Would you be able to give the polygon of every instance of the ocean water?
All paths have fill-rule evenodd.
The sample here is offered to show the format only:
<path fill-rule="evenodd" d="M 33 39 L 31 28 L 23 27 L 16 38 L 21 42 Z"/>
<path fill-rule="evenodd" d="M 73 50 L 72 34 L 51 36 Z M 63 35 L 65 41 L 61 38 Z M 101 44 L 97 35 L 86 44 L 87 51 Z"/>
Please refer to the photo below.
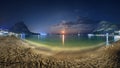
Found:
<path fill-rule="evenodd" d="M 44 44 L 50 46 L 51 46 L 55 47 L 53 46 L 57 47 L 55 46 L 60 47 L 83 47 L 92 46 L 96 46 L 102 43 L 105 43 L 106 41 L 106 36 L 86 36 L 88 35 L 84 36 L 72 35 L 32 35 L 27 37 L 26 38 L 26 39 L 37 43 Z M 112 40 L 111 36 L 109 39 L 110 40 Z"/>

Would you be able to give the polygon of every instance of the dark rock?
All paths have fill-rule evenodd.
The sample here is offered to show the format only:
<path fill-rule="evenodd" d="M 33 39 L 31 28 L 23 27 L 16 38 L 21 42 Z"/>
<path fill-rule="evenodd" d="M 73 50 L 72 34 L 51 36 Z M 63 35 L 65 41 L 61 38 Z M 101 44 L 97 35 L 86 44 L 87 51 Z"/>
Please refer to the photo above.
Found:
<path fill-rule="evenodd" d="M 24 33 L 29 35 L 30 34 L 37 34 L 39 33 L 34 33 L 30 31 L 24 22 L 19 22 L 17 23 L 10 28 L 9 30 L 10 32 L 19 33 Z"/>

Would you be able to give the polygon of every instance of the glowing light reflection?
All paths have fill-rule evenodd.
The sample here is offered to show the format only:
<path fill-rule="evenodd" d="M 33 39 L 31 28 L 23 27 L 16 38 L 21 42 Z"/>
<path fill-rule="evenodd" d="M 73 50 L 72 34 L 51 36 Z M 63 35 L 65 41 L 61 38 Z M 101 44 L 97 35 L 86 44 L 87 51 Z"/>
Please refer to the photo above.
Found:
<path fill-rule="evenodd" d="M 62 38 L 62 43 L 64 46 L 65 37 L 63 33 Z"/>

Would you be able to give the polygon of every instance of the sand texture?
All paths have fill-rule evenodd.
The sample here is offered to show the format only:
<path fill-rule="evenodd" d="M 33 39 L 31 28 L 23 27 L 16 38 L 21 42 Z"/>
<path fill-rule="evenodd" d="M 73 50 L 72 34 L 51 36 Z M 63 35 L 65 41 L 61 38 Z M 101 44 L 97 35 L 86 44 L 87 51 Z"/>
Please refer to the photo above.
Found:
<path fill-rule="evenodd" d="M 98 47 L 100 48 L 95 48 L 87 50 L 69 51 L 62 51 L 56 52 L 49 49 L 44 48 L 40 47 L 35 47 L 37 46 L 28 43 L 13 36 L 9 37 L 0 37 L 0 68 L 120 68 L 120 41 L 117 42 L 112 44 L 111 45 L 106 47 L 107 46 Z"/>

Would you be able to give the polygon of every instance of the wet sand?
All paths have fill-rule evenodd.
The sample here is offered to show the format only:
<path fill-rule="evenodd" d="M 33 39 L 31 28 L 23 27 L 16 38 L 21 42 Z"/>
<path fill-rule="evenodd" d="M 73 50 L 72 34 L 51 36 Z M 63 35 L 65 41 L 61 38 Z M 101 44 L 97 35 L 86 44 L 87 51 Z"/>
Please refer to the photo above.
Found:
<path fill-rule="evenodd" d="M 23 40 L 20 40 L 20 39 L 13 36 L 11 37 L 0 37 L 0 68 L 120 68 L 120 41 L 117 42 L 112 44 L 111 45 L 106 47 L 107 46 L 98 47 L 84 50 L 80 50 L 74 51 L 75 50 L 69 51 L 71 50 L 66 51 L 62 50 L 63 51 L 56 51 L 48 48 L 42 47 L 38 47 L 32 44 L 28 43 Z"/>

